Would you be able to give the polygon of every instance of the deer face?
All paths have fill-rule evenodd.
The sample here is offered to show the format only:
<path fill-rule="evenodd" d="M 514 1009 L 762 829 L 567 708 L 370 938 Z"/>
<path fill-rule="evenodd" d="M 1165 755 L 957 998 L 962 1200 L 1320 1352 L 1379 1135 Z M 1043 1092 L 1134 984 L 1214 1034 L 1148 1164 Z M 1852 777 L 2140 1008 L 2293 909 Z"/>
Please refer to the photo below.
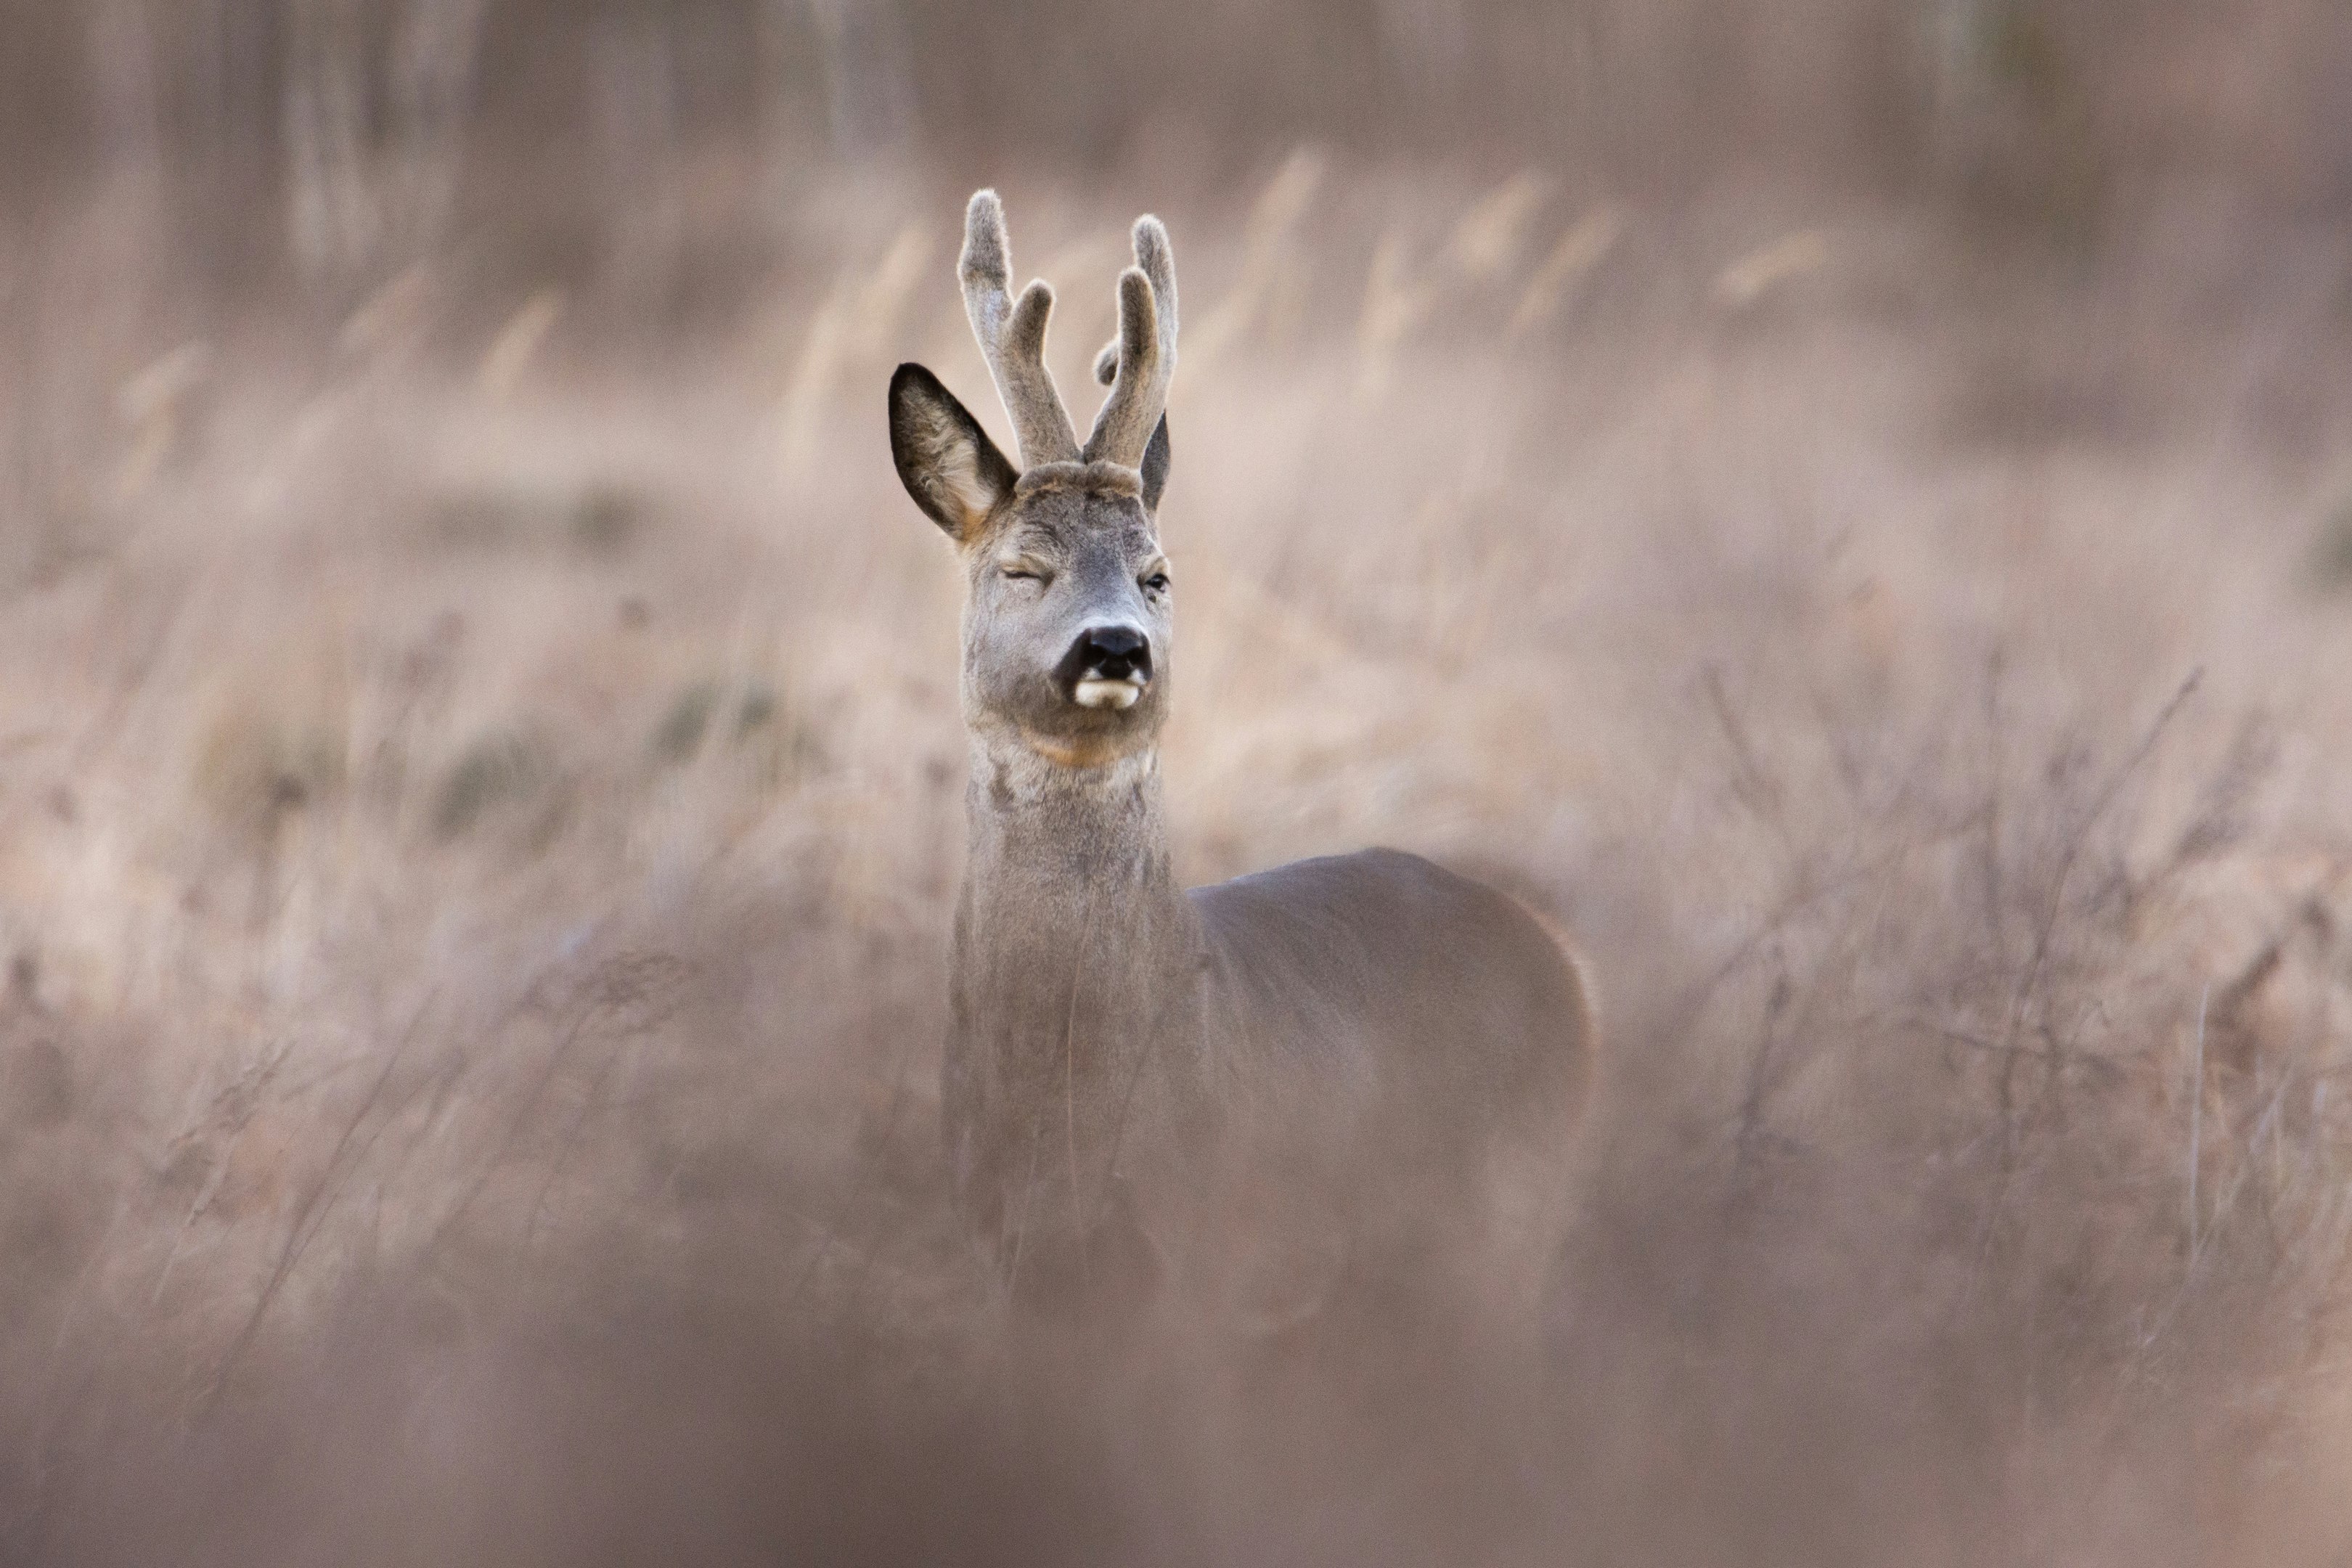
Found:
<path fill-rule="evenodd" d="M 963 626 L 963 694 L 969 722 L 1010 725 L 1034 749 L 1060 762 L 1090 763 L 1109 760 L 1152 741 L 1165 717 L 1170 655 L 1171 579 L 1155 530 L 1137 494 L 1108 487 L 1046 485 L 1018 497 L 1001 522 L 967 552 L 968 590 Z"/>
<path fill-rule="evenodd" d="M 1171 585 L 1155 521 L 1171 457 L 1163 405 L 1175 347 L 1175 285 L 1167 238 L 1155 219 L 1139 220 L 1134 237 L 1138 264 L 1120 278 L 1121 334 L 1096 367 L 1113 389 L 1081 449 L 1042 360 L 1051 292 L 1038 281 L 1008 309 L 1003 283 L 1009 268 L 1001 212 L 992 192 L 972 198 L 961 268 L 969 313 L 1014 424 L 1026 469 L 1016 471 L 965 407 L 923 366 L 901 364 L 890 385 L 893 458 L 910 497 L 958 545 L 967 568 L 962 691 L 967 721 L 978 731 L 1013 736 L 1053 763 L 1097 766 L 1150 745 L 1165 720 Z"/>
<path fill-rule="evenodd" d="M 1150 507 L 1165 471 L 1165 435 L 1155 443 L 1159 456 L 1148 474 L 1109 463 L 1054 462 L 1018 476 L 960 404 L 920 366 L 903 366 L 893 382 L 893 444 L 910 494 L 956 540 L 966 573 L 961 689 L 967 721 L 977 729 L 1012 733 L 1050 760 L 1082 766 L 1107 762 L 1151 743 L 1164 720 L 1171 654 L 1172 582 Z"/>

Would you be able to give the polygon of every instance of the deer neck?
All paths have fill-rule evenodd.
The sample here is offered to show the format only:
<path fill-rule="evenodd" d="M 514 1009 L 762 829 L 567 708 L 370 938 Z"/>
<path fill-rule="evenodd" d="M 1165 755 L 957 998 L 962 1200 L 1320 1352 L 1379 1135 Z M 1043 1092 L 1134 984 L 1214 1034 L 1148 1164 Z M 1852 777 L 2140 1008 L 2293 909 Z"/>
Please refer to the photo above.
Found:
<path fill-rule="evenodd" d="M 1167 846 L 1157 752 L 1145 751 L 1094 767 L 1070 767 L 1048 760 L 1024 747 L 975 738 L 968 796 L 969 860 L 958 944 L 958 967 L 1019 957 L 1029 961 L 1022 981 L 1057 976 L 1066 989 L 1076 966 L 1137 984 L 1167 957 L 1169 945 L 1197 946 L 1197 920 L 1173 875 Z"/>
<path fill-rule="evenodd" d="M 1199 1045 L 1197 998 L 1202 937 L 1197 915 L 1173 876 L 1167 848 L 1156 752 L 1142 752 L 1093 768 L 1068 768 L 1018 745 L 975 735 L 969 792 L 969 866 L 955 927 L 951 1020 L 943 1086 L 949 1135 L 962 1182 L 993 1209 L 996 1198 L 1071 1180 L 1087 1192 L 1149 1158 L 1197 1100 L 1205 1071 Z"/>

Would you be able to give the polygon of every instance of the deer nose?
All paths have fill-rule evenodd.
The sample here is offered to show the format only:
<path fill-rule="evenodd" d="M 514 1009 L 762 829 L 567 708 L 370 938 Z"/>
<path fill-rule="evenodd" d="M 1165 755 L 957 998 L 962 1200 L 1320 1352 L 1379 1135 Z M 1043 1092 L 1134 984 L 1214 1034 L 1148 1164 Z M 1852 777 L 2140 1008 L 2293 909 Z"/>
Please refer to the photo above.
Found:
<path fill-rule="evenodd" d="M 1076 650 L 1084 670 L 1108 679 L 1149 678 L 1150 664 L 1149 639 L 1138 629 L 1128 625 L 1090 628 L 1078 637 Z"/>
<path fill-rule="evenodd" d="M 1090 627 L 1078 634 L 1055 671 L 1065 690 L 1082 700 L 1091 694 L 1089 683 L 1127 683 L 1135 688 L 1148 683 L 1151 676 L 1151 659 L 1149 637 L 1139 628 L 1125 624 Z"/>

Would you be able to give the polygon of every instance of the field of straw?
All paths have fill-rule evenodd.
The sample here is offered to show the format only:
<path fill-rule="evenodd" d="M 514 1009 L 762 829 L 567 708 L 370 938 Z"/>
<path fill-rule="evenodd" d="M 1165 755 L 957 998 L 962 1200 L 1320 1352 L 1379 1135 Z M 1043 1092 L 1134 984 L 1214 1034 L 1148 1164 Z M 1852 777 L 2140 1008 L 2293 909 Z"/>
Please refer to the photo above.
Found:
<path fill-rule="evenodd" d="M 1737 187 L 1669 200 L 1300 149 L 1219 188 L 1005 176 L 1017 268 L 1059 286 L 1054 365 L 1084 415 L 1128 220 L 1155 206 L 1172 227 L 1186 300 L 1165 531 L 1180 608 L 1170 809 L 1191 880 L 1383 842 L 1507 885 L 1579 933 L 1598 984 L 1605 1047 L 1571 1227 L 1549 1258 L 1540 1332 L 1496 1342 L 1448 1317 L 1330 1327 L 1275 1347 L 1167 1321 L 1106 1349 L 1023 1321 L 951 1221 L 935 1131 L 948 928 L 964 834 L 953 561 L 896 484 L 881 415 L 890 365 L 922 359 L 1004 437 L 952 279 L 963 182 L 844 171 L 778 197 L 789 245 L 722 309 L 648 318 L 632 290 L 667 288 L 725 204 L 684 176 L 593 283 L 452 246 L 349 295 L 214 305 L 183 289 L 141 191 L 99 182 L 7 255 L 9 483 L 0 585 L 0 1560 L 30 1563 L 2335 1563 L 2352 1548 L 2352 1394 L 2342 1351 L 2352 1199 L 2352 323 L 2337 227 L 2281 220 L 2251 245 L 2226 203 L 2160 203 L 2096 240 L 1985 237 L 1942 210 Z"/>

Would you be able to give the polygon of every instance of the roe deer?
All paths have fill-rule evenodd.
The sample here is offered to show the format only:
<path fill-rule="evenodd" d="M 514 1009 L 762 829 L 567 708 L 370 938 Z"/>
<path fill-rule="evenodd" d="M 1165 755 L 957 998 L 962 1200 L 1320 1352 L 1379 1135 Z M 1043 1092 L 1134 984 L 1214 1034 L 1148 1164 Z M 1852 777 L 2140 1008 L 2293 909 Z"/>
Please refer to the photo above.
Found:
<path fill-rule="evenodd" d="M 911 499 L 954 541 L 966 573 L 961 694 L 971 742 L 969 862 L 953 931 L 951 1021 L 943 1063 L 942 1121 L 961 1203 L 1020 1289 L 1045 1274 L 1070 1280 L 1139 1263 L 1147 1273 L 1183 1246 L 1240 1149 L 1260 1182 L 1297 1180 L 1352 1197 L 1397 1173 L 1475 1180 L 1505 1152 L 1566 1147 L 1590 1079 L 1592 1027 L 1578 966 L 1536 917 L 1507 896 L 1410 855 L 1383 849 L 1303 861 L 1187 893 L 1171 873 L 1156 748 L 1171 699 L 1172 584 L 1155 523 L 1171 458 L 1164 405 L 1176 359 L 1177 293 L 1168 235 L 1150 216 L 1133 226 L 1135 264 L 1118 279 L 1118 334 L 1095 368 L 1112 389 L 1081 446 L 1042 357 L 1053 293 L 1041 279 L 1013 300 L 1003 210 L 992 190 L 971 197 L 959 269 L 968 313 L 1018 439 L 1018 469 L 927 368 L 902 363 L 890 384 L 893 459 Z"/>

